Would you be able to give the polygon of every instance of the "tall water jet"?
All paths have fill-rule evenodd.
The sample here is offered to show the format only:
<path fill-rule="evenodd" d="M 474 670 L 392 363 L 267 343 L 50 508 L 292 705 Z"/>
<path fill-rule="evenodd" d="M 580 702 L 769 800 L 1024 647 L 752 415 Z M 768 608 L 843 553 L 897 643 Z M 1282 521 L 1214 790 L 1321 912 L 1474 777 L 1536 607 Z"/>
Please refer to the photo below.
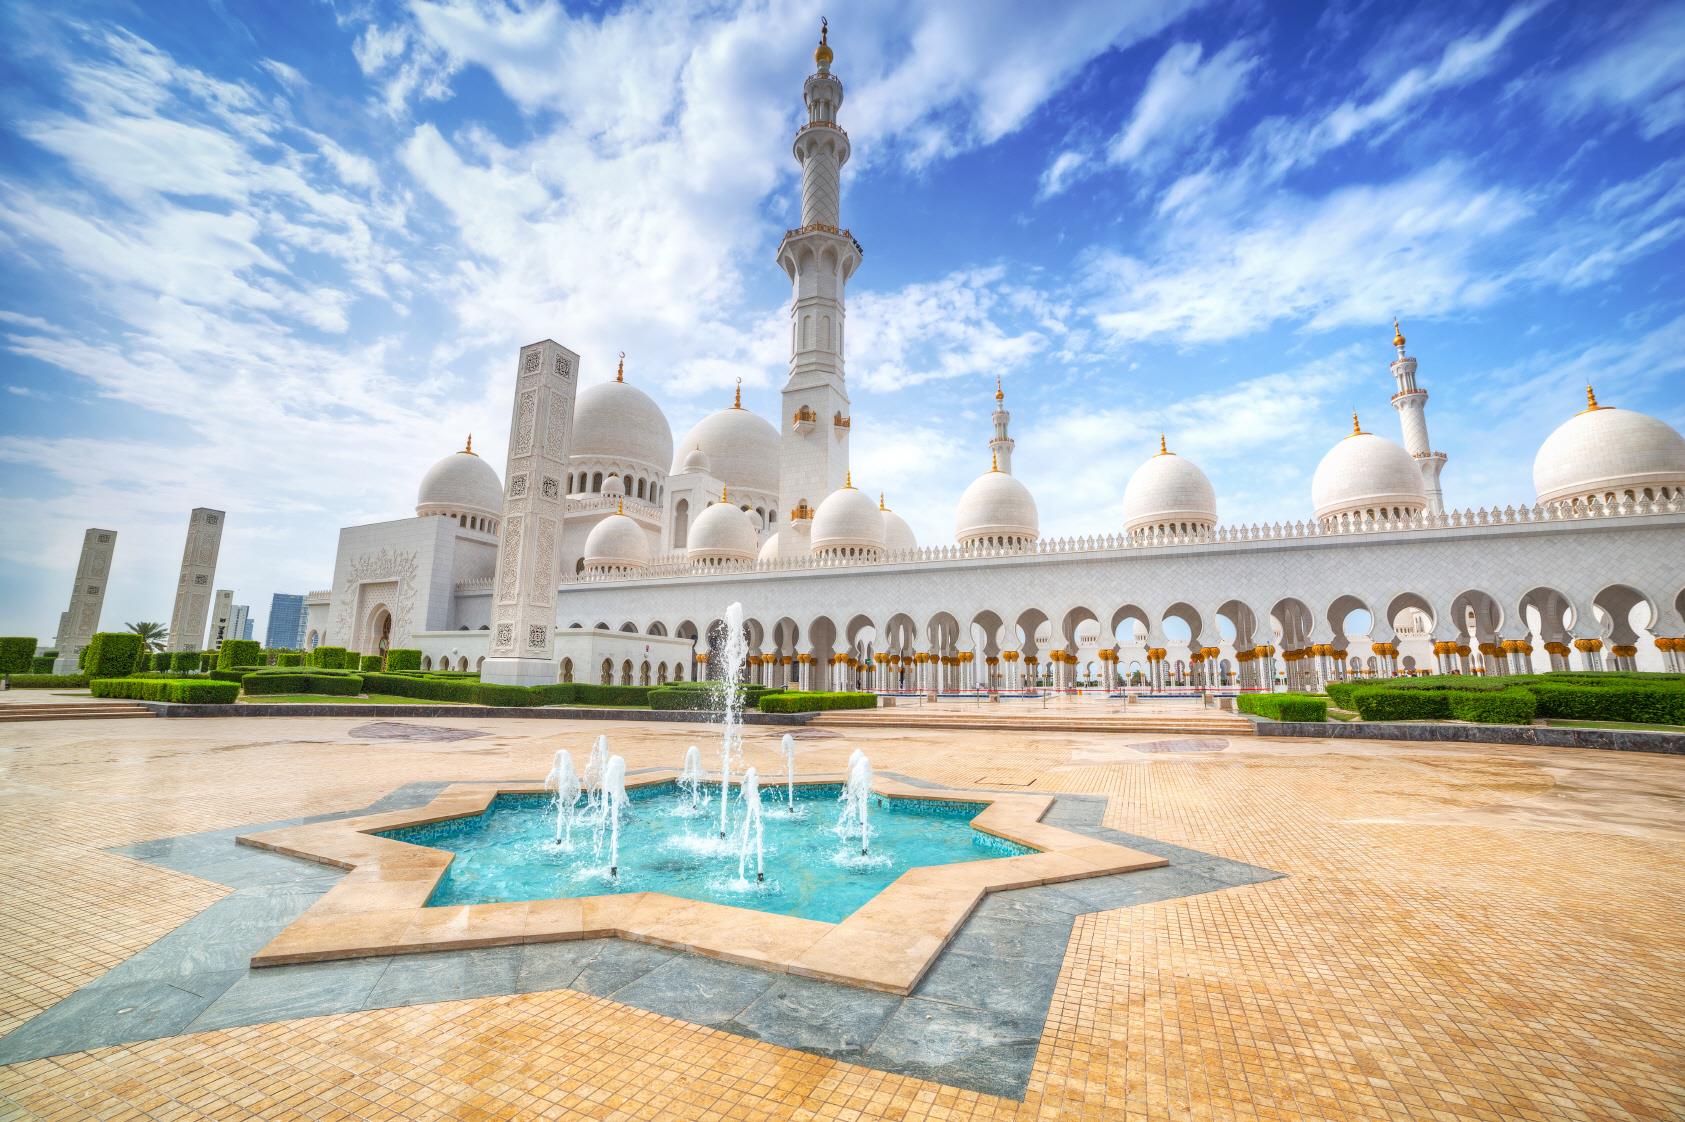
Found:
<path fill-rule="evenodd" d="M 677 781 L 678 787 L 689 794 L 690 804 L 693 809 L 699 805 L 699 799 L 704 778 L 700 751 L 697 745 L 691 745 L 685 754 L 682 771 Z"/>
<path fill-rule="evenodd" d="M 601 792 L 602 817 L 599 821 L 599 840 L 605 827 L 609 838 L 609 870 L 611 878 L 618 878 L 618 843 L 621 814 L 628 803 L 624 785 L 625 765 L 623 758 L 617 755 L 612 757 L 604 768 Z"/>
<path fill-rule="evenodd" d="M 575 770 L 570 751 L 564 749 L 556 751 L 552 769 L 545 781 L 546 788 L 556 791 L 556 812 L 555 841 L 561 844 L 564 840 L 564 826 L 566 831 L 566 841 L 571 845 L 571 828 L 582 787 L 580 779 Z"/>
<path fill-rule="evenodd" d="M 860 838 L 861 856 L 869 854 L 869 806 L 873 774 L 871 766 L 864 753 L 858 749 L 851 754 L 846 784 L 840 797 L 843 804 L 836 829 L 837 833 L 845 839 L 858 830 Z"/>
<path fill-rule="evenodd" d="M 733 602 L 727 609 L 724 635 L 722 639 L 721 659 L 724 714 L 722 741 L 721 810 L 718 836 L 727 837 L 729 782 L 732 763 L 741 751 L 742 698 L 739 688 L 747 655 L 747 643 L 744 633 L 741 603 Z"/>
<path fill-rule="evenodd" d="M 787 775 L 787 801 L 790 812 L 794 814 L 794 780 L 795 744 L 792 734 L 786 732 L 781 739 L 781 747 L 785 758 Z"/>
<path fill-rule="evenodd" d="M 609 759 L 608 747 L 606 735 L 599 735 L 594 742 L 584 773 L 584 788 L 589 791 L 588 806 L 600 812 L 603 776 Z"/>
<path fill-rule="evenodd" d="M 744 815 L 738 831 L 739 879 L 744 880 L 747 860 L 752 845 L 756 862 L 757 882 L 764 882 L 764 857 L 762 813 L 757 771 L 754 767 L 748 767 L 745 772 L 740 788 L 740 796 L 744 804 Z"/>

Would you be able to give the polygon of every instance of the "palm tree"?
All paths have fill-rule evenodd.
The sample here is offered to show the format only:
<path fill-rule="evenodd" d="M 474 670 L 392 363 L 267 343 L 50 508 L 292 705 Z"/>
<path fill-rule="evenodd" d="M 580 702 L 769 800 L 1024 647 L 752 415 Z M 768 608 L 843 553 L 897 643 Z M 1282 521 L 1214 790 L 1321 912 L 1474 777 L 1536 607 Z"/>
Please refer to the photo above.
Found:
<path fill-rule="evenodd" d="M 168 637 L 168 630 L 166 626 L 157 622 L 142 621 L 124 624 L 128 631 L 142 637 L 144 647 L 150 651 L 163 650 Z"/>

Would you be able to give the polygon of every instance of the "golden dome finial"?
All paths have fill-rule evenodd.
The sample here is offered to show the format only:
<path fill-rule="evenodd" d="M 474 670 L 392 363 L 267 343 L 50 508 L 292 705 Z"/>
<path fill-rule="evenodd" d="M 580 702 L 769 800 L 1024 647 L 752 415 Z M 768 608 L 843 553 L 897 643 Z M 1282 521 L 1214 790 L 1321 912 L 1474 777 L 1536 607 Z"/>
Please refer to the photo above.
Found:
<path fill-rule="evenodd" d="M 1161 432 L 1160 451 L 1159 455 L 1169 455 L 1165 434 Z"/>
<path fill-rule="evenodd" d="M 624 382 L 624 367 L 625 351 L 619 352 L 619 364 L 617 369 L 616 382 Z"/>
<path fill-rule="evenodd" d="M 472 434 L 470 433 L 467 438 L 466 444 L 463 452 L 470 455 L 477 455 L 473 452 L 472 445 Z"/>
<path fill-rule="evenodd" d="M 741 377 L 736 378 L 736 386 L 733 409 L 741 409 Z"/>
<path fill-rule="evenodd" d="M 725 503 L 729 501 L 728 490 L 728 486 L 722 482 L 722 493 L 720 501 L 721 503 Z"/>
<path fill-rule="evenodd" d="M 1398 318 L 1395 316 L 1394 320 L 1395 332 L 1393 340 L 1393 346 L 1400 348 L 1404 348 L 1406 341 L 1400 327 Z"/>
<path fill-rule="evenodd" d="M 1354 410 L 1352 414 L 1353 428 L 1351 435 L 1354 436 L 1363 434 L 1359 421 L 1358 413 Z"/>
<path fill-rule="evenodd" d="M 888 509 L 885 503 L 885 497 L 883 492 L 880 492 L 880 502 L 879 507 L 880 511 L 887 511 Z"/>
<path fill-rule="evenodd" d="M 1605 408 L 1598 404 L 1592 385 L 1588 382 L 1586 386 L 1586 390 L 1587 406 L 1585 411 L 1591 411 Z"/>
<path fill-rule="evenodd" d="M 622 499 L 617 499 L 617 515 L 624 515 L 623 497 Z"/>
<path fill-rule="evenodd" d="M 828 18 L 821 17 L 821 37 L 820 42 L 814 53 L 814 61 L 821 71 L 828 70 L 829 66 L 833 59 L 833 53 L 827 42 L 828 30 Z"/>
<path fill-rule="evenodd" d="M 995 396 L 997 403 L 1003 402 L 1004 394 L 1000 375 L 997 374 L 997 390 Z"/>
<path fill-rule="evenodd" d="M 991 455 L 991 472 L 998 472 L 998 452 L 992 450 Z"/>
<path fill-rule="evenodd" d="M 845 473 L 845 489 L 853 489 L 851 470 L 847 470 Z"/>

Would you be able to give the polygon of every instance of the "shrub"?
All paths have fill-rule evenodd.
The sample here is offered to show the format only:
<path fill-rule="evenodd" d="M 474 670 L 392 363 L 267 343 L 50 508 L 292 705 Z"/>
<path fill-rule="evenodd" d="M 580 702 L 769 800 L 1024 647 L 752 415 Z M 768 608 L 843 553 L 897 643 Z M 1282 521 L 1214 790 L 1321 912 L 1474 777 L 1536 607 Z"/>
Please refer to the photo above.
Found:
<path fill-rule="evenodd" d="M 100 632 L 94 635 L 85 651 L 86 659 L 83 668 L 90 679 L 101 678 L 116 678 L 126 676 L 135 669 L 138 658 L 143 652 L 143 641 L 139 635 L 131 633 Z"/>
<path fill-rule="evenodd" d="M 321 646 L 311 651 L 308 661 L 309 666 L 337 669 L 343 668 L 344 658 L 348 652 L 345 647 L 329 646 Z"/>
<path fill-rule="evenodd" d="M 289 651 L 282 651 L 277 654 L 276 666 L 281 667 L 298 667 L 304 665 L 304 657 L 301 652 Z"/>
<path fill-rule="evenodd" d="M 169 668 L 172 672 L 185 673 L 195 672 L 199 669 L 200 653 L 192 651 L 178 651 L 170 654 L 169 663 Z"/>
<path fill-rule="evenodd" d="M 1326 720 L 1328 701 L 1324 698 L 1304 694 L 1284 693 L 1243 693 L 1237 696 L 1237 707 L 1239 711 L 1282 721 L 1322 722 Z"/>
<path fill-rule="evenodd" d="M 1342 709 L 1351 710 L 1356 706 L 1351 695 L 1362 683 L 1348 681 L 1344 682 L 1329 681 L 1324 688 L 1326 693 L 1335 705 Z"/>
<path fill-rule="evenodd" d="M 873 708 L 877 706 L 877 694 L 868 692 L 765 692 L 757 700 L 757 706 L 762 713 L 791 713 L 824 710 Z"/>
<path fill-rule="evenodd" d="M 1364 721 L 1387 721 L 1445 719 L 1451 715 L 1446 689 L 1398 689 L 1388 685 L 1371 685 L 1361 687 L 1352 693 L 1353 702 Z"/>
<path fill-rule="evenodd" d="M 1523 688 L 1513 687 L 1495 691 L 1447 691 L 1448 704 L 1451 716 L 1456 719 L 1473 722 L 1503 724 L 1529 724 L 1535 716 L 1536 702 L 1534 694 Z"/>
<path fill-rule="evenodd" d="M 51 674 L 55 658 L 49 655 L 33 656 L 29 667 L 29 674 Z"/>
<path fill-rule="evenodd" d="M 179 703 L 228 704 L 236 701 L 240 688 L 237 684 L 196 678 L 191 679 L 131 678 L 97 679 L 89 684 L 93 696 Z"/>
<path fill-rule="evenodd" d="M 385 668 L 388 672 L 406 670 L 419 670 L 421 665 L 422 653 L 419 649 L 395 648 L 387 650 Z"/>
<path fill-rule="evenodd" d="M 63 689 L 88 687 L 89 681 L 85 674 L 32 674 L 11 674 L 7 679 L 11 689 Z"/>
<path fill-rule="evenodd" d="M 362 672 L 379 672 L 382 668 L 382 661 L 379 655 L 363 655 L 359 657 L 356 669 Z"/>
<path fill-rule="evenodd" d="M 225 639 L 220 645 L 217 654 L 217 668 L 222 669 L 256 665 L 260 661 L 261 644 L 254 640 L 236 639 Z"/>
<path fill-rule="evenodd" d="M 1557 719 L 1673 724 L 1685 724 L 1685 685 L 1662 682 L 1652 684 L 1631 677 L 1594 685 L 1575 682 L 1542 681 L 1528 688 L 1537 699 L 1537 717 Z"/>
<path fill-rule="evenodd" d="M 625 707 L 649 706 L 651 693 L 659 687 L 629 686 L 613 686 L 585 683 L 568 683 L 550 687 L 536 687 L 548 691 L 545 696 L 554 698 L 540 704 L 580 704 Z"/>
<path fill-rule="evenodd" d="M 0 675 L 31 672 L 37 642 L 34 637 L 0 637 Z"/>
<path fill-rule="evenodd" d="M 462 679 L 450 680 L 408 675 L 396 675 L 388 673 L 372 673 L 361 676 L 366 693 L 414 698 L 419 700 L 469 702 L 474 701 L 473 692 L 478 683 Z"/>
<path fill-rule="evenodd" d="M 331 696 L 356 696 L 364 691 L 364 680 L 356 675 L 319 673 L 303 670 L 283 670 L 278 669 L 251 672 L 244 675 L 241 684 L 247 696 L 290 694 L 313 694 Z"/>
<path fill-rule="evenodd" d="M 215 668 L 216 656 L 215 652 L 211 651 L 201 651 L 196 653 L 198 654 L 198 663 L 197 668 L 200 673 L 208 672 Z"/>

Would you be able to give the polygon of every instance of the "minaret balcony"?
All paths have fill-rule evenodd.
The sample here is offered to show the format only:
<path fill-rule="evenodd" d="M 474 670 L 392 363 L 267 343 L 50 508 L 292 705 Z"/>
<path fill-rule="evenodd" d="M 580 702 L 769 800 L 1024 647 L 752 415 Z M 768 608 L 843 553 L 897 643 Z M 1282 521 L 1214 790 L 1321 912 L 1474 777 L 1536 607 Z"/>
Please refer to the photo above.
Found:
<path fill-rule="evenodd" d="M 850 230 L 821 223 L 811 223 L 804 226 L 786 231 L 779 245 L 775 258 L 790 276 L 795 276 L 796 259 L 795 251 L 805 243 L 828 243 L 835 248 L 838 238 L 842 241 L 841 251 L 844 279 L 849 278 L 858 267 L 863 256 L 863 249 Z M 817 254 L 821 249 L 815 245 L 809 251 Z"/>
<path fill-rule="evenodd" d="M 804 133 L 812 129 L 821 128 L 827 128 L 839 133 L 846 139 L 848 135 L 847 131 L 834 122 L 823 120 L 812 120 L 800 127 L 795 135 L 799 138 Z"/>
<path fill-rule="evenodd" d="M 795 411 L 792 419 L 794 428 L 797 433 L 806 435 L 816 427 L 818 415 L 810 406 L 802 406 Z"/>

